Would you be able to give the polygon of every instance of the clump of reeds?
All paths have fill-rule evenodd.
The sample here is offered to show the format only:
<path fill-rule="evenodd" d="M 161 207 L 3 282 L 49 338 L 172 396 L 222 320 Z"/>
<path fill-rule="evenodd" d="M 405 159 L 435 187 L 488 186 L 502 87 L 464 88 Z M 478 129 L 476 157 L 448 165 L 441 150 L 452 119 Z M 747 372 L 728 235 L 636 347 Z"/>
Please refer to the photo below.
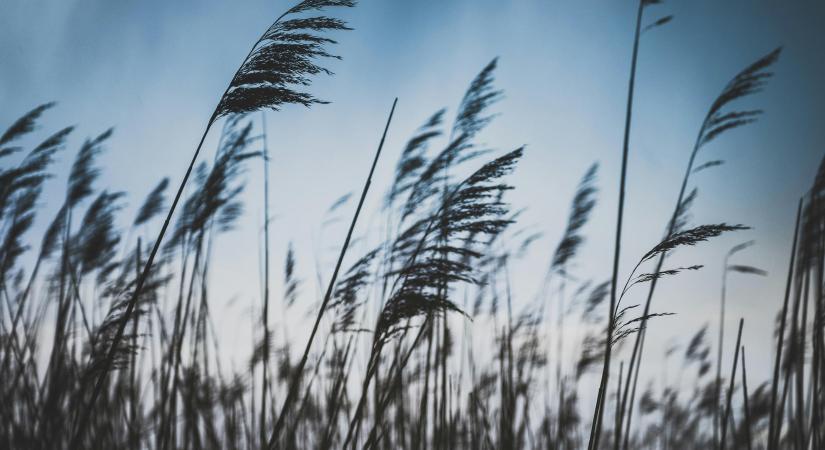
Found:
<path fill-rule="evenodd" d="M 639 1 L 629 88 L 612 278 L 589 280 L 577 278 L 586 225 L 596 207 L 598 165 L 589 166 L 576 189 L 562 236 L 547 256 L 549 264 L 535 296 L 524 302 L 514 288 L 516 262 L 534 249 L 544 233 L 520 222 L 522 210 L 512 210 L 507 200 L 518 179 L 510 176 L 524 155 L 524 146 L 502 154 L 479 142 L 504 94 L 495 84 L 497 58 L 484 65 L 461 98 L 450 123 L 447 109 L 440 109 L 425 120 L 402 149 L 381 207 L 383 231 L 374 245 L 352 257 L 349 246 L 364 231 L 358 224 L 395 110 L 394 102 L 321 300 L 308 339 L 298 345 L 272 331 L 269 276 L 269 146 L 264 119 L 257 126 L 249 112 L 325 102 L 306 91 L 314 75 L 332 73 L 320 65 L 333 41 L 325 33 L 349 29 L 344 21 L 319 14 L 322 9 L 355 5 L 347 0 L 304 0 L 279 17 L 252 47 L 213 111 L 182 183 L 170 198 L 168 177 L 153 185 L 132 219 L 123 220 L 127 194 L 101 184 L 99 157 L 109 145 L 112 129 L 83 141 L 71 164 L 59 206 L 50 212 L 42 238 L 31 237 L 45 185 L 53 176 L 52 165 L 74 128 L 59 129 L 25 152 L 20 143 L 37 135 L 39 122 L 54 104 L 38 105 L 0 134 L 0 349 L 0 448 L 286 448 L 450 449 L 535 448 L 740 448 L 799 449 L 823 447 L 825 397 L 822 275 L 825 250 L 825 163 L 799 205 L 783 303 L 777 322 L 774 376 L 758 385 L 747 371 L 741 321 L 729 373 L 723 374 L 724 319 L 728 274 L 767 275 L 755 266 L 728 261 L 752 243 L 734 246 L 724 259 L 719 337 L 714 377 L 708 324 L 664 353 L 665 364 L 681 351 L 679 378 L 645 380 L 635 401 L 647 320 L 676 313 L 650 310 L 656 283 L 703 268 L 701 264 L 666 268 L 668 254 L 747 227 L 722 223 L 692 226 L 690 214 L 698 195 L 691 176 L 724 163 L 716 158 L 698 164 L 699 151 L 728 131 L 752 123 L 762 111 L 737 109 L 737 102 L 763 89 L 779 51 L 766 55 L 736 75 L 713 102 L 697 136 L 666 232 L 617 284 L 638 46 L 642 33 L 671 21 L 666 15 L 643 27 L 644 11 L 658 1 Z M 245 367 L 229 367 L 215 330 L 220 318 L 212 314 L 215 242 L 233 229 L 243 214 L 249 165 L 261 158 L 264 165 L 264 292 L 253 304 L 255 332 Z M 290 244 L 279 281 L 285 311 L 310 297 L 300 282 L 303 260 Z M 219 119 L 224 122 L 213 162 L 196 164 L 205 136 Z M 587 414 L 580 389 L 591 374 L 600 375 L 594 415 Z M 630 304 L 628 292 L 648 286 L 645 306 Z M 351 193 L 333 203 L 330 213 L 347 212 Z M 630 359 L 623 361 L 622 344 L 635 338 Z M 567 333 L 566 319 L 576 321 L 581 334 Z M 186 196 L 182 195 L 191 173 L 194 179 Z M 610 380 L 618 359 L 618 379 Z"/>

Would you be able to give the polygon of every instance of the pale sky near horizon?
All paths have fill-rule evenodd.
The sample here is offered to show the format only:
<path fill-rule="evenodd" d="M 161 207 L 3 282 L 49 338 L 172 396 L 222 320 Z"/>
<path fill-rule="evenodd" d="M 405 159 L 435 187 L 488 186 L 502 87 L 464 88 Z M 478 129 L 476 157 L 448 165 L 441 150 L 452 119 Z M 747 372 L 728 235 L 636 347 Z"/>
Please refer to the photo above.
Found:
<path fill-rule="evenodd" d="M 613 228 L 635 1 L 530 0 L 507 2 L 488 0 L 365 1 L 341 14 L 356 30 L 336 35 L 340 43 L 333 50 L 344 59 L 327 63 L 336 76 L 318 78 L 309 91 L 333 103 L 306 109 L 294 107 L 266 114 L 272 155 L 273 281 L 278 298 L 287 243 L 294 242 L 304 294 L 300 315 L 317 299 L 316 262 L 327 274 L 345 230 L 340 225 L 321 232 L 319 225 L 328 206 L 344 193 L 360 189 L 393 98 L 400 102 L 357 235 L 366 237 L 352 248 L 352 258 L 378 242 L 381 225 L 377 209 L 403 144 L 431 113 L 444 106 L 452 114 L 470 80 L 491 58 L 500 57 L 495 83 L 506 95 L 493 109 L 500 114 L 480 140 L 503 152 L 527 144 L 526 154 L 510 181 L 517 187 L 510 197 L 515 208 L 527 207 L 522 224 L 546 235 L 513 271 L 517 295 L 529 299 L 562 232 L 575 186 L 591 162 L 599 161 L 599 201 L 574 273 L 581 278 L 608 279 L 612 254 Z M 746 102 L 767 112 L 757 124 L 727 134 L 702 151 L 702 160 L 725 159 L 727 164 L 696 176 L 699 192 L 692 223 L 740 222 L 754 228 L 676 254 L 672 265 L 705 264 L 705 269 L 661 283 L 654 309 L 677 313 L 651 324 L 647 374 L 659 373 L 662 352 L 676 337 L 684 341 L 708 321 L 715 331 L 723 255 L 734 244 L 754 238 L 758 245 L 738 255 L 737 262 L 759 266 L 771 274 L 766 278 L 731 276 L 726 334 L 733 335 L 739 316 L 747 317 L 744 335 L 755 386 L 769 376 L 772 319 L 781 302 L 797 200 L 811 185 L 825 147 L 821 121 L 825 114 L 825 31 L 825 6 L 819 2 L 728 1 L 671 1 L 649 8 L 646 23 L 673 13 L 675 20 L 642 36 L 632 132 L 622 263 L 623 273 L 662 236 L 697 129 L 711 101 L 736 72 L 781 44 L 785 48 L 767 89 Z M 39 136 L 69 124 L 79 125 L 46 193 L 38 227 L 54 212 L 65 170 L 82 139 L 115 125 L 115 134 L 99 164 L 105 169 L 97 187 L 129 192 L 126 220 L 163 175 L 178 182 L 216 101 L 251 43 L 290 3 L 261 0 L 241 2 L 206 1 L 4 0 L 0 23 L 0 128 L 41 102 L 56 100 L 60 104 L 44 116 Z M 259 270 L 261 169 L 257 164 L 250 167 L 245 216 L 236 229 L 217 240 L 211 286 L 223 344 L 237 350 L 235 361 L 242 368 L 249 347 L 250 307 L 259 303 Z M 217 132 L 212 132 L 207 144 L 214 148 Z M 642 302 L 642 289 L 628 301 Z M 300 334 L 300 327 L 292 323 L 289 333 Z M 341 212 L 348 218 L 354 204 Z M 144 231 L 155 234 L 159 223 Z"/>

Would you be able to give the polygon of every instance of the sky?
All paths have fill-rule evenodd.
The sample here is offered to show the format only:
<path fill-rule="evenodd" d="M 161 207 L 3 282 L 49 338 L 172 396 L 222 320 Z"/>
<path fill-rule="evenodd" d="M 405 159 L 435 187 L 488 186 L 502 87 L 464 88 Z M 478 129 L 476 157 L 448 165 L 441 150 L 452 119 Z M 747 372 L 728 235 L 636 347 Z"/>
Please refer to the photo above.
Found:
<path fill-rule="evenodd" d="M 350 256 L 355 258 L 380 240 L 379 206 L 404 143 L 433 112 L 445 106 L 452 115 L 472 77 L 494 57 L 500 57 L 495 83 L 506 95 L 494 108 L 498 116 L 479 140 L 503 152 L 526 144 L 526 154 L 510 181 L 516 188 L 508 197 L 515 208 L 526 208 L 520 224 L 546 234 L 512 272 L 517 298 L 530 299 L 563 230 L 576 183 L 592 163 L 599 162 L 599 203 L 585 232 L 588 239 L 573 270 L 578 279 L 607 280 L 610 274 L 620 158 L 635 11 L 634 1 L 525 0 L 508 2 L 489 0 L 364 1 L 340 15 L 356 30 L 336 35 L 335 53 L 344 59 L 327 63 L 336 75 L 317 78 L 309 90 L 331 104 L 266 113 L 271 156 L 274 267 L 271 275 L 277 298 L 287 245 L 294 243 L 305 298 L 299 316 L 311 310 L 320 295 L 315 270 L 328 274 L 346 230 L 341 225 L 320 229 L 326 209 L 341 195 L 361 188 L 393 99 L 399 99 L 385 147 Z M 699 192 L 692 223 L 743 223 L 753 228 L 674 255 L 672 265 L 705 264 L 705 269 L 660 283 L 653 309 L 676 313 L 651 323 L 646 374 L 665 370 L 661 355 L 671 344 L 683 342 L 708 321 L 716 328 L 723 256 L 731 246 L 753 238 L 757 245 L 737 255 L 737 263 L 755 265 L 770 272 L 766 278 L 730 276 L 727 333 L 733 335 L 739 316 L 746 317 L 744 340 L 750 348 L 748 373 L 759 383 L 770 375 L 772 320 L 781 303 L 797 202 L 813 181 L 825 144 L 821 123 L 825 107 L 824 6 L 816 1 L 779 2 L 767 0 L 671 1 L 647 9 L 645 23 L 673 14 L 673 22 L 644 34 L 640 47 L 630 151 L 620 278 L 662 237 L 697 130 L 712 100 L 735 73 L 779 45 L 784 50 L 768 88 L 744 103 L 767 112 L 757 124 L 727 134 L 700 152 L 699 160 L 725 159 L 726 164 L 695 176 Z M 222 91 L 253 42 L 290 3 L 275 1 L 5 0 L 0 25 L 0 124 L 7 124 L 38 104 L 56 100 L 59 105 L 43 117 L 41 135 L 69 124 L 78 127 L 43 200 L 40 230 L 59 204 L 64 173 L 82 139 L 114 126 L 116 131 L 99 163 L 105 168 L 98 186 L 128 192 L 126 221 L 157 181 L 167 175 L 176 186 Z M 247 213 L 234 230 L 217 240 L 211 286 L 221 341 L 241 366 L 248 351 L 253 308 L 260 303 L 260 269 L 262 174 L 260 165 L 252 165 L 245 195 Z M 218 137 L 214 130 L 207 139 L 203 160 L 209 161 Z M 643 302 L 643 290 L 638 290 L 627 302 Z M 299 336 L 303 327 L 290 323 L 290 333 Z M 138 232 L 149 235 L 158 231 L 156 224 Z M 272 321 L 286 323 L 276 309 Z"/>

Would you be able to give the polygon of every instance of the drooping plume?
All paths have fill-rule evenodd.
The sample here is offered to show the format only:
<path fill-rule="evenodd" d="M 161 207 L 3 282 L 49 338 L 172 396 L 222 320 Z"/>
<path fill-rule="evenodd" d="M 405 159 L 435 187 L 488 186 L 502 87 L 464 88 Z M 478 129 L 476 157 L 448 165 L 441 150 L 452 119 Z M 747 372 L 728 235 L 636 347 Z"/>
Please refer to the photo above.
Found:
<path fill-rule="evenodd" d="M 305 0 L 287 11 L 272 24 L 261 37 L 236 73 L 215 112 L 213 120 L 226 115 L 247 113 L 265 108 L 277 110 L 288 104 L 298 104 L 308 107 L 316 103 L 327 103 L 300 89 L 311 84 L 311 77 L 318 74 L 331 74 L 332 72 L 318 64 L 318 58 L 340 58 L 328 53 L 325 47 L 337 42 L 322 35 L 327 32 L 350 29 L 343 20 L 324 16 L 294 17 L 299 14 L 311 11 L 318 11 L 331 7 L 352 7 L 356 2 L 348 0 Z"/>

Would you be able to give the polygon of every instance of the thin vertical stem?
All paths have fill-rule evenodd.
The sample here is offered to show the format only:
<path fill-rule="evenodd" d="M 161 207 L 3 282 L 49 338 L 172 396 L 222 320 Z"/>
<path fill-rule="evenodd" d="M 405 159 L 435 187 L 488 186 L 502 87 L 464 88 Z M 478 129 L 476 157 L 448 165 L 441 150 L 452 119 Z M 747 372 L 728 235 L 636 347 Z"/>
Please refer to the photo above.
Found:
<path fill-rule="evenodd" d="M 270 351 L 269 346 L 269 328 L 268 324 L 269 310 L 269 295 L 270 291 L 269 286 L 270 271 L 269 258 L 270 249 L 269 242 L 269 224 L 270 220 L 269 205 L 269 158 L 267 141 L 266 120 L 266 114 L 262 110 L 261 118 L 263 149 L 264 185 L 264 296 L 262 320 L 263 323 L 264 339 L 263 345 L 266 350 L 263 358 L 261 371 L 262 381 L 260 417 L 260 444 L 262 448 L 266 443 L 266 409 L 267 387 L 267 375 Z"/>
<path fill-rule="evenodd" d="M 620 254 L 622 228 L 624 207 L 627 164 L 629 149 L 629 141 L 631 125 L 633 99 L 641 22 L 644 5 L 644 1 L 640 0 L 638 5 L 630 73 L 623 144 L 616 229 L 609 311 L 603 368 L 595 412 L 589 440 L 588 449 L 593 450 L 597 449 L 601 432 L 604 408 L 599 405 L 605 402 L 605 393 L 609 379 L 612 345 L 612 338 L 615 325 L 616 293 Z"/>
<path fill-rule="evenodd" d="M 743 398 L 744 403 L 743 406 L 744 423 L 746 434 L 747 449 L 752 450 L 752 432 L 749 405 L 749 400 L 747 382 L 746 367 L 745 348 L 743 345 L 741 348 L 742 372 Z"/>
<path fill-rule="evenodd" d="M 796 373 L 796 418 L 795 422 L 799 449 L 803 448 L 805 440 L 804 394 L 804 372 L 806 348 L 807 313 L 808 309 L 810 285 L 810 275 L 807 269 L 804 273 L 804 279 L 801 298 L 802 311 L 802 315 L 800 319 L 798 333 L 796 334 L 798 339 L 798 344 L 795 344 L 797 349 L 795 353 L 797 360 L 794 366 Z"/>
<path fill-rule="evenodd" d="M 331 298 L 334 286 L 361 210 L 371 183 L 372 177 L 379 158 L 398 99 L 394 101 L 369 173 L 366 181 L 357 207 L 327 289 L 301 359 L 294 371 L 290 386 L 268 444 L 268 448 L 276 448 L 277 441 L 287 412 L 296 394 L 299 382 L 308 358 L 309 352 L 320 324 L 321 319 Z"/>
<path fill-rule="evenodd" d="M 140 443 L 139 424 L 137 419 L 138 413 L 138 404 L 139 396 L 136 379 L 136 364 L 137 352 L 135 351 L 131 354 L 130 369 L 130 383 L 131 405 L 131 418 L 130 435 L 132 447 L 135 450 L 139 449 Z M 141 239 L 138 237 L 135 253 L 135 265 L 136 277 L 140 275 L 141 259 Z M 139 315 L 135 314 L 133 318 L 132 341 L 133 348 L 137 350 L 137 344 L 139 320 Z"/>
<path fill-rule="evenodd" d="M 727 393 L 727 397 L 725 411 L 721 421 L 721 431 L 720 448 L 724 449 L 726 444 L 726 438 L 728 419 L 731 412 L 731 406 L 735 380 L 739 356 L 739 351 L 741 343 L 741 337 L 743 328 L 744 320 L 745 319 L 741 318 L 739 324 L 736 347 L 735 353 L 733 361 L 733 366 L 731 371 L 729 387 Z"/>
<path fill-rule="evenodd" d="M 621 434 L 619 431 L 621 428 L 621 416 L 620 412 L 621 408 L 621 400 L 622 396 L 621 394 L 623 374 L 624 372 L 624 362 L 620 362 L 619 375 L 617 381 L 616 399 L 615 412 L 615 431 L 614 429 L 615 439 L 614 446 L 618 447 L 621 440 Z"/>
<path fill-rule="evenodd" d="M 714 410 L 714 427 L 713 432 L 714 442 L 717 449 L 721 449 L 720 442 L 718 438 L 718 432 L 721 424 L 720 423 L 719 411 L 721 399 L 721 385 L 722 381 L 721 376 L 724 340 L 725 314 L 726 290 L 726 285 L 728 270 L 728 264 L 729 252 L 724 259 L 720 301 L 719 326 L 717 353 L 717 368 L 715 382 Z"/>
<path fill-rule="evenodd" d="M 777 339 L 778 339 L 771 390 L 771 404 L 769 426 L 768 450 L 774 449 L 778 443 L 778 431 L 777 427 L 781 427 L 781 420 L 778 424 L 776 420 L 777 399 L 781 360 L 784 343 L 784 339 L 786 327 L 788 306 L 793 276 L 793 271 L 799 234 L 800 223 L 803 199 L 799 200 L 795 225 L 786 285 L 779 329 Z"/>

